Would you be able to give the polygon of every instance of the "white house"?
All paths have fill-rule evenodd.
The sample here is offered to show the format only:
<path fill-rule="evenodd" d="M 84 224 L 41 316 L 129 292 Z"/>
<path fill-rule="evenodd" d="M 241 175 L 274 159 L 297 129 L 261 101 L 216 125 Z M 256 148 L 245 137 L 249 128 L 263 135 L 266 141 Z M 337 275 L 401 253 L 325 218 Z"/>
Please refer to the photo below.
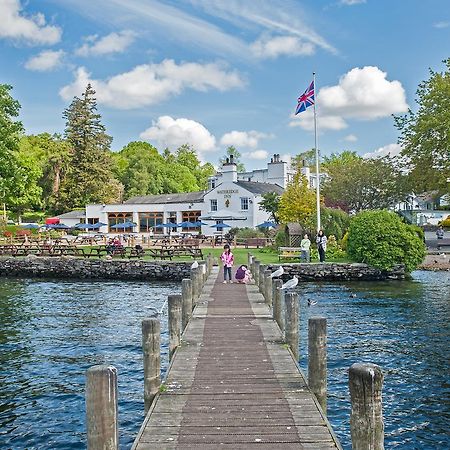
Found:
<path fill-rule="evenodd" d="M 168 223 L 195 222 L 200 221 L 207 225 L 181 229 L 177 231 L 200 232 L 205 235 L 213 235 L 217 230 L 210 226 L 222 222 L 233 227 L 255 227 L 259 224 L 269 219 L 269 214 L 258 208 L 264 194 L 270 192 L 282 193 L 288 181 L 289 173 L 285 162 L 279 161 L 276 154 L 269 164 L 266 178 L 253 178 L 261 181 L 244 180 L 237 172 L 237 167 L 232 158 L 223 165 L 221 173 L 215 176 L 215 183 L 210 179 L 210 189 L 205 191 L 171 194 L 139 196 L 131 198 L 120 204 L 92 204 L 86 206 L 86 223 L 92 223 L 101 222 L 107 224 L 99 229 L 103 232 L 131 232 L 159 234 L 167 233 L 167 228 L 161 226 Z M 137 226 L 116 229 L 112 226 L 126 222 L 134 222 Z"/>

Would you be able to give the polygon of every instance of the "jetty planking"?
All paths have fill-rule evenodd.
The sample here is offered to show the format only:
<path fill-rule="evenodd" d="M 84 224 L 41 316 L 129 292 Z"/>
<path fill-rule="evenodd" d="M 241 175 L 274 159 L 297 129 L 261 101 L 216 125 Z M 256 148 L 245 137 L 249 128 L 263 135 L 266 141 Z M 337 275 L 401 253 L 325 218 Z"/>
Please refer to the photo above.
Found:
<path fill-rule="evenodd" d="M 284 343 L 282 333 L 272 317 L 271 310 L 255 284 L 222 284 L 218 268 L 214 268 L 206 283 L 183 335 L 181 344 L 174 353 L 165 383 L 154 399 L 132 448 L 136 450 L 165 449 L 211 449 L 219 446 L 232 449 L 324 449 L 341 448 L 316 398 L 309 388 L 291 352 Z"/>

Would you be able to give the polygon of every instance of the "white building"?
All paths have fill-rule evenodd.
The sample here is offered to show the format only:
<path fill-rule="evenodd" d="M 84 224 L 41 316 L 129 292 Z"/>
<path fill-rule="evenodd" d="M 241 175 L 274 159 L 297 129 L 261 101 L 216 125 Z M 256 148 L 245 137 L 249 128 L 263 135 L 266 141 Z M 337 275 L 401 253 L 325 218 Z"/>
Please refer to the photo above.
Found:
<path fill-rule="evenodd" d="M 290 179 L 292 172 L 287 168 L 287 164 L 279 159 L 279 155 L 274 155 L 267 169 L 241 174 L 237 174 L 237 167 L 232 158 L 223 165 L 221 173 L 210 178 L 210 189 L 206 191 L 184 193 L 142 196 L 134 197 L 120 204 L 94 204 L 86 206 L 86 222 L 91 223 L 101 222 L 107 224 L 99 231 L 112 233 L 117 232 L 121 233 L 134 231 L 142 234 L 151 233 L 156 235 L 167 233 L 167 228 L 158 226 L 169 223 L 194 222 L 200 221 L 206 224 L 197 227 L 185 228 L 178 228 L 177 231 L 200 232 L 205 235 L 213 235 L 217 230 L 210 226 L 222 222 L 234 227 L 255 227 L 259 224 L 269 219 L 269 213 L 258 209 L 263 195 L 269 192 L 275 192 L 281 194 Z M 118 229 L 110 227 L 124 222 L 134 222 L 138 226 Z"/>

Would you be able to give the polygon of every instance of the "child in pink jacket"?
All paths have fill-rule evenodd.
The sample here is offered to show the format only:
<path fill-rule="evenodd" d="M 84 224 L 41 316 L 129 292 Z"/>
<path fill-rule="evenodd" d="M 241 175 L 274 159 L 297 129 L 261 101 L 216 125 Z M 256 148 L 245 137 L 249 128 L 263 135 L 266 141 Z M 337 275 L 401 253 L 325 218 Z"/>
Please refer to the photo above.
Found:
<path fill-rule="evenodd" d="M 224 251 L 221 256 L 221 259 L 223 263 L 224 267 L 224 279 L 223 283 L 227 283 L 227 276 L 229 281 L 232 284 L 232 280 L 231 269 L 234 263 L 234 256 L 228 244 L 227 243 L 224 247 Z"/>

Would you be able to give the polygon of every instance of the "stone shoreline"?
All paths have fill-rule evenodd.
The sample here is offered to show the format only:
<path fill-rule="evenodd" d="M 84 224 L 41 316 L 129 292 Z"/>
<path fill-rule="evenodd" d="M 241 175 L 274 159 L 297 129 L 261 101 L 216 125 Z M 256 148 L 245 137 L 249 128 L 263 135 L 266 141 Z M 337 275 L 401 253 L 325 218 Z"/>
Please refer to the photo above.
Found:
<path fill-rule="evenodd" d="M 85 259 L 67 256 L 63 257 L 44 257 L 28 256 L 23 258 L 7 257 L 0 257 L 0 276 L 13 277 L 88 279 L 146 280 L 161 280 L 180 281 L 184 278 L 190 278 L 191 261 L 184 262 L 128 260 Z M 402 266 L 390 272 L 384 272 L 364 264 L 350 263 L 292 263 L 283 265 L 285 272 L 283 279 L 287 280 L 295 275 L 302 281 L 339 281 L 362 280 L 366 281 L 391 279 L 400 280 L 407 277 Z M 272 264 L 267 268 L 275 270 L 280 264 Z"/>

